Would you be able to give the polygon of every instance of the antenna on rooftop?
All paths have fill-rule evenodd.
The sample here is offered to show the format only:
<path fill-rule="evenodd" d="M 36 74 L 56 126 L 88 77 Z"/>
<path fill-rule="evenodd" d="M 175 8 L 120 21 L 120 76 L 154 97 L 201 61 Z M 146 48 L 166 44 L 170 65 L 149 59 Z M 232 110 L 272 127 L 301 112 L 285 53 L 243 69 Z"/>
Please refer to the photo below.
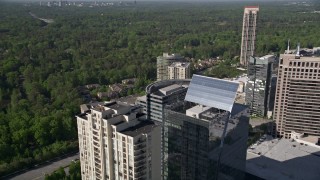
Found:
<path fill-rule="evenodd" d="M 288 43 L 287 50 L 286 54 L 289 54 L 290 48 L 290 39 L 288 39 Z"/>
<path fill-rule="evenodd" d="M 300 56 L 300 43 L 298 43 L 297 48 L 296 56 Z"/>

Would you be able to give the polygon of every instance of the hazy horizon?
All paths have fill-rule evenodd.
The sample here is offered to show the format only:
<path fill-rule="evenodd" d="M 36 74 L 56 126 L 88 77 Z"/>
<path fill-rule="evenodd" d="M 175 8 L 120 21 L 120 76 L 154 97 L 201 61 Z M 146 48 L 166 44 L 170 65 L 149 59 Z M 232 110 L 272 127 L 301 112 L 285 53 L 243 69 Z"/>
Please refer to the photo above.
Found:
<path fill-rule="evenodd" d="M 300 2 L 307 1 L 315 1 L 313 0 L 136 0 L 138 2 L 146 2 L 150 1 L 157 2 L 157 1 L 162 2 L 236 2 L 269 2 L 289 1 L 293 1 L 297 2 L 302 1 Z M 63 0 L 61 1 L 76 2 L 95 2 L 93 1 L 102 2 L 120 2 L 120 1 L 124 2 L 128 2 L 135 1 L 135 0 Z M 58 0 L 0 0 L 0 2 L 38 2 L 43 1 L 41 2 L 54 1 L 60 1 Z"/>

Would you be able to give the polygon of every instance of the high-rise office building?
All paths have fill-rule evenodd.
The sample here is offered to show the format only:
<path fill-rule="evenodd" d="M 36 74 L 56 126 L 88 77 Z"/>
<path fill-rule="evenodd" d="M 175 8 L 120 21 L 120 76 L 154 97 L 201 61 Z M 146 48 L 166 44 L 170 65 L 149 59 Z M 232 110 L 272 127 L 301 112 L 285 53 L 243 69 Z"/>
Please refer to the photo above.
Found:
<path fill-rule="evenodd" d="M 102 180 L 139 179 L 147 179 L 149 180 L 160 179 L 161 175 L 161 126 L 157 125 L 152 121 L 146 119 L 140 107 L 127 105 L 119 102 L 111 102 L 107 103 L 94 103 L 87 105 L 81 105 L 81 114 L 77 116 L 78 133 L 82 180 L 98 179 Z"/>
<path fill-rule="evenodd" d="M 147 118 L 158 122 L 162 122 L 163 120 L 163 115 L 164 107 L 168 104 L 179 101 L 184 99 L 190 82 L 191 81 L 187 79 L 185 80 L 174 79 L 176 80 L 170 80 L 158 81 L 147 86 L 146 89 L 146 95 L 141 97 L 138 97 L 136 103 L 137 104 L 143 107 L 145 115 L 146 114 L 147 114 Z"/>
<path fill-rule="evenodd" d="M 244 10 L 243 23 L 242 36 L 241 47 L 240 64 L 246 67 L 250 57 L 250 56 L 254 56 L 255 54 L 256 34 L 257 26 L 257 20 L 258 16 L 259 8 L 258 6 L 246 6 Z"/>
<path fill-rule="evenodd" d="M 190 63 L 182 62 L 175 62 L 168 66 L 168 79 L 190 79 Z"/>
<path fill-rule="evenodd" d="M 274 112 L 275 128 L 274 135 L 280 137 L 291 138 L 291 133 L 297 133 L 315 136 L 320 136 L 320 115 L 319 111 L 320 107 L 320 57 L 314 57 L 300 56 L 299 49 L 297 54 L 281 54 L 279 63 L 277 85 L 275 103 Z"/>
<path fill-rule="evenodd" d="M 190 180 L 218 180 L 222 179 L 237 180 L 243 179 L 245 174 L 245 168 L 248 131 L 248 123 L 249 119 L 247 111 L 247 106 L 236 104 L 231 118 L 227 120 L 229 116 L 227 112 L 215 108 L 184 102 L 180 104 L 178 103 L 167 107 L 169 108 L 165 110 L 164 125 L 163 150 L 164 152 L 163 175 L 165 180 L 169 179 Z M 226 119 L 228 123 L 224 140 L 225 143 L 220 156 L 220 145 L 225 125 Z M 219 162 L 220 167 L 217 166 Z"/>
<path fill-rule="evenodd" d="M 175 62 L 183 62 L 186 60 L 183 57 L 178 54 L 173 54 L 169 55 L 168 53 L 163 53 L 163 56 L 161 56 L 157 57 L 157 81 L 165 80 L 169 79 L 168 74 L 168 66 Z"/>
<path fill-rule="evenodd" d="M 190 180 L 220 180 L 224 179 L 233 180 L 240 180 L 244 178 L 245 174 L 246 152 L 248 132 L 248 109 L 246 105 L 234 104 L 238 84 L 221 80 L 194 75 L 186 96 L 185 101 L 177 101 L 167 106 L 164 111 L 163 134 L 163 164 L 162 169 L 163 179 L 167 180 L 171 179 Z"/>
<path fill-rule="evenodd" d="M 248 81 L 246 85 L 246 94 L 245 98 L 246 102 L 250 109 L 250 114 L 258 116 L 263 117 L 267 116 L 267 112 L 271 109 L 273 109 L 273 105 L 274 101 L 272 98 L 272 94 L 274 94 L 275 88 L 275 83 L 272 84 L 273 70 L 273 64 L 276 60 L 276 57 L 273 55 L 268 55 L 261 57 L 253 57 L 251 56 L 248 62 Z"/>

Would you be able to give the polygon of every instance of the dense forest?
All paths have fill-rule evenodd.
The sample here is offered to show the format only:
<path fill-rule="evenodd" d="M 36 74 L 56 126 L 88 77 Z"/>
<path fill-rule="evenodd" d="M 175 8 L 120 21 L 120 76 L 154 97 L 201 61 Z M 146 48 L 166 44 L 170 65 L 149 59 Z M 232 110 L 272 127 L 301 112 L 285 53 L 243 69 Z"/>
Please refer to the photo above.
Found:
<path fill-rule="evenodd" d="M 77 88 L 94 82 L 104 85 L 119 82 L 125 78 L 139 78 L 135 86 L 141 90 L 146 83 L 156 79 L 156 57 L 164 52 L 177 53 L 189 58 L 202 59 L 219 56 L 226 60 L 234 61 L 240 53 L 243 7 L 249 3 L 197 3 L 143 2 L 126 6 L 94 7 L 40 7 L 38 3 L 26 5 L 0 2 L 0 139 L 0 176 L 18 169 L 77 149 L 77 130 L 75 116 L 79 111 L 79 105 L 85 102 Z M 271 53 L 282 53 L 286 48 L 288 38 L 294 45 L 300 42 L 302 47 L 320 46 L 320 1 L 311 1 L 307 3 L 290 4 L 285 2 L 260 3 L 259 26 L 257 42 L 257 56 Z M 53 19 L 53 23 L 47 23 L 36 18 L 31 15 L 43 18 Z M 221 67 L 228 69 L 229 63 L 224 63 Z M 221 73 L 227 74 L 220 69 Z"/>

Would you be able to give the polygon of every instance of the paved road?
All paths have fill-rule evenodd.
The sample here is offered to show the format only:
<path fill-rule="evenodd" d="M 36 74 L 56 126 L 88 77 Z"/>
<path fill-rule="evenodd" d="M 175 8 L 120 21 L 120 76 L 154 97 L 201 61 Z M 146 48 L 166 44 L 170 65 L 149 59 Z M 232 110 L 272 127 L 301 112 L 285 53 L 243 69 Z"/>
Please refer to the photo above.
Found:
<path fill-rule="evenodd" d="M 15 180 L 40 180 L 44 179 L 45 175 L 45 174 L 49 174 L 53 172 L 62 166 L 66 166 L 70 164 L 73 161 L 71 160 L 79 159 L 79 154 L 75 154 L 77 155 L 72 155 L 62 159 L 53 161 L 45 164 L 46 165 L 41 165 L 41 167 L 34 168 L 29 170 L 28 171 L 15 176 L 10 178 L 10 179 Z"/>
<path fill-rule="evenodd" d="M 260 126 L 260 125 L 272 122 L 273 121 L 269 119 L 259 118 L 254 118 L 249 120 L 251 121 L 249 122 L 252 126 L 253 127 Z"/>

